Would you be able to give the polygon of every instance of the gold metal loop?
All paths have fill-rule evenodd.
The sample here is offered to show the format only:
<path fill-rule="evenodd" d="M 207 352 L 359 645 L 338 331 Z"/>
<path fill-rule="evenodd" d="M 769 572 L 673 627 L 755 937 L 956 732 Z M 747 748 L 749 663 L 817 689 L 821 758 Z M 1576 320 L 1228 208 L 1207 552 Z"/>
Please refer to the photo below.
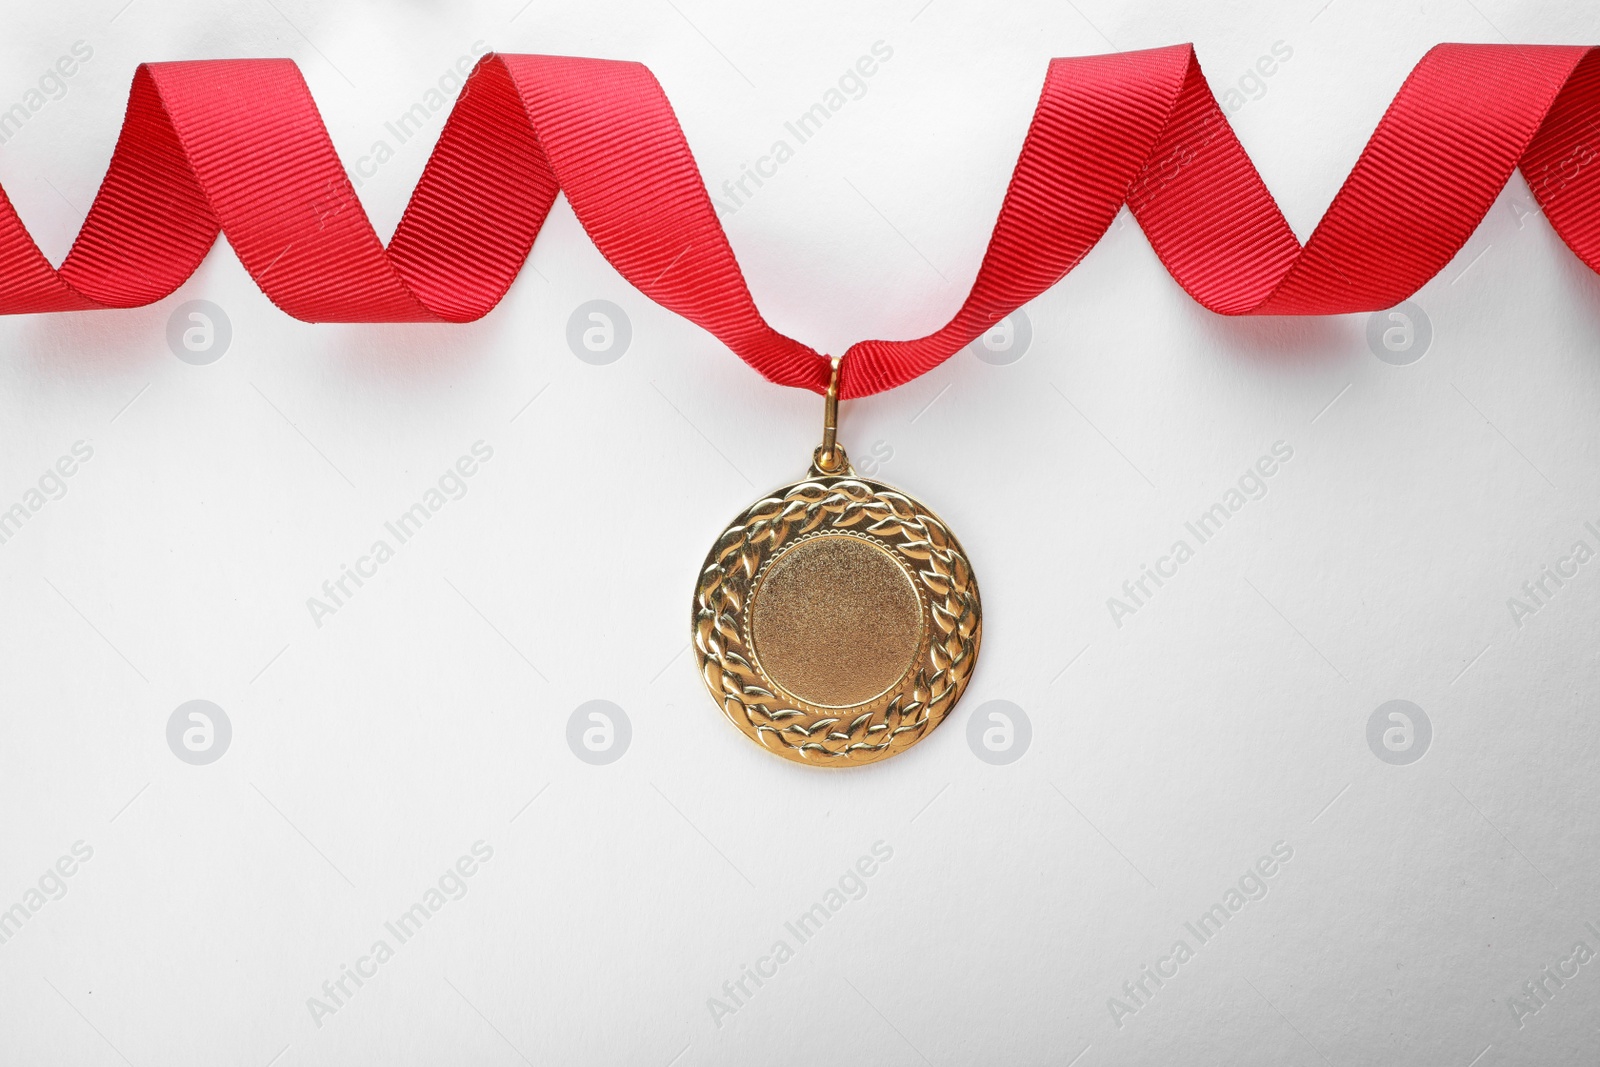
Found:
<path fill-rule="evenodd" d="M 842 451 L 836 447 L 841 357 L 832 357 L 830 361 L 830 378 L 825 397 L 823 439 L 816 461 L 818 468 L 828 473 L 837 470 L 843 465 Z"/>

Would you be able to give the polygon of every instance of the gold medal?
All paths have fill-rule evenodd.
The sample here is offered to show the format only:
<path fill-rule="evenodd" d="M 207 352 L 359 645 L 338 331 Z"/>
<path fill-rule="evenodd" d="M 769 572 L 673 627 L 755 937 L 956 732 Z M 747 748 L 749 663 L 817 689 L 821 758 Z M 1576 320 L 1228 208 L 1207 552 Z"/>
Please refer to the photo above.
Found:
<path fill-rule="evenodd" d="M 901 752 L 932 732 L 958 702 L 972 674 L 981 641 L 981 607 L 976 580 L 959 541 L 929 508 L 892 486 L 856 475 L 837 439 L 838 360 L 834 361 L 825 414 L 823 444 L 814 451 L 809 477 L 780 488 L 749 506 L 718 537 L 701 571 L 694 602 L 693 641 L 703 679 L 729 719 L 749 737 L 784 758 L 821 767 L 872 763 Z"/>

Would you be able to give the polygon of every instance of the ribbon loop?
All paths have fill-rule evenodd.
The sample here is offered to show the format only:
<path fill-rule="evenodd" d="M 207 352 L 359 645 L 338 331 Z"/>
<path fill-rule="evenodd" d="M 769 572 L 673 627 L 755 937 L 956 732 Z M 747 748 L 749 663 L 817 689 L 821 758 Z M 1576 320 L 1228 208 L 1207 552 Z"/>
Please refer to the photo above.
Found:
<path fill-rule="evenodd" d="M 514 282 L 559 191 L 608 262 L 642 293 L 707 330 L 772 382 L 827 392 L 831 361 L 772 328 L 759 313 L 666 96 L 648 69 L 637 63 L 568 57 L 488 54 L 470 74 L 388 248 L 370 225 L 297 68 L 287 59 L 154 63 L 137 69 L 119 142 L 88 217 L 59 271 L 50 266 L 0 191 L 0 314 L 135 307 L 164 298 L 192 274 L 221 233 L 269 300 L 303 321 L 470 321 L 490 312 Z M 837 395 L 850 399 L 893 388 L 931 369 L 1075 267 L 1127 204 L 1170 274 L 1198 303 L 1221 315 L 1335 314 L 1388 308 L 1415 292 L 1459 251 L 1518 165 L 1555 230 L 1585 264 L 1600 271 L 1600 48 L 1448 44 L 1431 49 L 1408 77 L 1313 234 L 1302 248 L 1227 122 L 1188 44 L 1139 52 L 1053 60 L 972 290 L 949 323 L 920 339 L 859 341 L 845 352 Z"/>

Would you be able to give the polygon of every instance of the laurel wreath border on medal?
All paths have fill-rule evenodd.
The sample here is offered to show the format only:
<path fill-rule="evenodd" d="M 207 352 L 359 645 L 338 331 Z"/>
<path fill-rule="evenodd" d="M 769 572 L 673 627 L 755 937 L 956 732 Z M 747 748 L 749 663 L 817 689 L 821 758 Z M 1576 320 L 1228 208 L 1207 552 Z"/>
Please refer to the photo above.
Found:
<path fill-rule="evenodd" d="M 748 736 L 779 756 L 811 765 L 848 766 L 876 762 L 910 747 L 938 726 L 959 699 L 970 678 L 981 643 L 981 604 L 975 577 L 963 549 L 942 521 L 918 502 L 890 486 L 846 472 L 840 477 L 812 475 L 750 505 L 719 537 L 702 568 L 694 603 L 694 645 L 703 680 L 730 720 Z M 921 606 L 924 632 L 914 664 L 896 685 L 876 698 L 848 708 L 821 708 L 796 700 L 764 673 L 750 645 L 747 615 L 751 597 L 768 562 L 801 539 L 829 532 L 858 534 L 890 552 L 907 570 Z"/>

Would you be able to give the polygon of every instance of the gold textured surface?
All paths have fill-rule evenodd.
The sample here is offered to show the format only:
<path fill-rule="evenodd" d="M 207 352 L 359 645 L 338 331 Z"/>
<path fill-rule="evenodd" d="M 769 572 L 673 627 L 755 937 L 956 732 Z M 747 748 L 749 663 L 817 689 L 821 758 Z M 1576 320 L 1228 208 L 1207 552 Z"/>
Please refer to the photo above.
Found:
<path fill-rule="evenodd" d="M 939 518 L 919 502 L 889 485 L 857 476 L 840 448 L 838 467 L 822 468 L 819 446 L 808 479 L 789 484 L 748 506 L 718 537 L 703 563 L 693 604 L 693 646 L 704 683 L 731 723 L 775 755 L 814 766 L 844 767 L 876 762 L 903 751 L 927 736 L 948 716 L 969 683 L 981 644 L 982 616 L 977 583 L 962 547 Z M 849 653 L 817 629 L 819 619 L 866 616 L 859 606 L 866 601 L 889 604 L 887 636 L 860 631 L 846 641 L 869 641 L 868 650 Z M 915 600 L 915 641 L 908 670 L 898 669 L 907 612 L 873 557 L 841 544 L 846 537 L 884 555 L 905 576 Z M 870 595 L 838 589 L 821 593 L 813 586 L 811 570 L 828 582 L 850 571 L 871 569 Z M 792 549 L 797 552 L 794 575 L 761 591 Z M 879 679 L 892 673 L 900 677 L 878 692 Z M 796 549 L 809 541 L 837 542 L 814 549 Z"/>
<path fill-rule="evenodd" d="M 909 574 L 888 550 L 870 540 L 849 534 L 827 534 L 798 541 L 771 562 L 751 598 L 751 638 L 757 661 L 778 686 L 801 701 L 824 707 L 848 707 L 868 702 L 899 682 L 911 667 L 921 642 L 921 608 Z"/>

